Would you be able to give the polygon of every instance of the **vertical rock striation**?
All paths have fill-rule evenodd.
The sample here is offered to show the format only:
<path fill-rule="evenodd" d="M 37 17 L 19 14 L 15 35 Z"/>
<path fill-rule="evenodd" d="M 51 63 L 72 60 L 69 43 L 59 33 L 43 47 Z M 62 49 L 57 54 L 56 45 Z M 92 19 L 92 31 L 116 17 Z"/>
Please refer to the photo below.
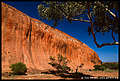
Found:
<path fill-rule="evenodd" d="M 78 40 L 72 37 L 57 29 L 53 28 L 46 24 L 36 19 L 34 19 L 30 17 L 18 10 L 4 3 L 0 3 L 2 4 L 2 24 L 1 28 L 2 32 L 2 71 L 9 70 L 10 63 L 11 64 L 18 62 L 22 62 L 26 64 L 28 69 L 29 68 L 43 70 L 48 69 L 52 69 L 52 67 L 48 64 L 50 55 L 51 56 L 57 56 L 57 54 L 61 54 L 66 57 L 71 61 L 70 62 L 68 65 L 69 66 L 74 70 L 81 64 L 84 64 L 82 68 L 85 69 L 92 69 L 94 64 L 100 64 L 101 62 L 101 61 L 95 51 L 94 51 L 85 44 Z"/>

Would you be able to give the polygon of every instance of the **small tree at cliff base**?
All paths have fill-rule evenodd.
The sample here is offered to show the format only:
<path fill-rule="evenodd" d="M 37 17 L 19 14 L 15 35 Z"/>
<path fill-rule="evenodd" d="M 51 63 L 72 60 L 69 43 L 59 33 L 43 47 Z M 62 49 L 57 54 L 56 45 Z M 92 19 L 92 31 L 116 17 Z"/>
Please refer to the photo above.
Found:
<path fill-rule="evenodd" d="M 11 64 L 10 68 L 11 68 L 13 76 L 14 75 L 23 75 L 27 72 L 27 68 L 26 65 L 20 62 L 19 62 L 15 64 Z"/>
<path fill-rule="evenodd" d="M 67 73 L 71 70 L 70 67 L 67 66 L 68 61 L 67 58 L 62 56 L 63 55 L 58 54 L 58 58 L 56 60 L 55 57 L 51 56 L 50 55 L 50 60 L 51 62 L 47 64 L 49 64 L 53 67 L 57 69 L 58 72 L 63 73 Z"/>

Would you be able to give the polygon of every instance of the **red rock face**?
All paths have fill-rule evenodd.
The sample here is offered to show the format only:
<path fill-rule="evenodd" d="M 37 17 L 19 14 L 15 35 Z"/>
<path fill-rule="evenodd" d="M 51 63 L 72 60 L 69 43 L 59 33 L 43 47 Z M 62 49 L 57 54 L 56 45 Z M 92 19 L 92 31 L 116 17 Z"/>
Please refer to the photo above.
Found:
<path fill-rule="evenodd" d="M 94 51 L 85 44 L 78 40 L 68 35 L 63 32 L 53 28 L 46 24 L 36 19 L 34 19 L 30 17 L 18 10 L 4 3 L 0 3 L 2 4 L 2 45 L 2 71 L 7 70 L 9 70 L 10 63 L 11 64 L 19 62 L 22 62 L 26 64 L 28 69 L 29 68 L 43 70 L 48 69 L 52 69 L 52 67 L 48 64 L 50 55 L 51 56 L 57 56 L 57 54 L 61 54 L 66 57 L 70 60 L 70 63 L 67 65 L 70 66 L 74 71 L 80 64 L 84 64 L 82 68 L 83 69 L 93 69 L 93 65 L 102 63 L 101 62 L 101 61 L 95 51 Z"/>

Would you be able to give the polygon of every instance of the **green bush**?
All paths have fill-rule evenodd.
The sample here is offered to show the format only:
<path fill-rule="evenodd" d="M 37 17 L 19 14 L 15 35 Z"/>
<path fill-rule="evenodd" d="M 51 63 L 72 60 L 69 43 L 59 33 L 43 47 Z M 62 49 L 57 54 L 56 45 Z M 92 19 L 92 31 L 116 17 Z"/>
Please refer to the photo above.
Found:
<path fill-rule="evenodd" d="M 107 68 L 116 70 L 120 67 L 118 67 L 118 63 L 104 63 L 103 65 Z"/>
<path fill-rule="evenodd" d="M 111 69 L 116 70 L 120 67 L 118 67 L 118 63 L 104 63 L 100 65 L 95 65 L 94 67 L 95 69 L 93 70 L 100 70 Z"/>
<path fill-rule="evenodd" d="M 56 60 L 54 57 L 50 56 L 50 61 L 52 62 L 48 63 L 55 68 L 56 68 L 58 72 L 65 73 L 67 73 L 71 70 L 70 67 L 67 66 L 68 61 L 67 58 L 63 57 L 62 55 L 58 54 L 58 58 Z"/>
<path fill-rule="evenodd" d="M 93 70 L 101 70 L 103 71 L 107 68 L 105 66 L 101 65 L 95 65 L 94 67 L 95 69 Z"/>
<path fill-rule="evenodd" d="M 13 76 L 14 75 L 22 75 L 26 73 L 27 72 L 27 68 L 26 65 L 20 62 L 19 62 L 15 64 L 11 64 L 10 68 L 11 68 Z"/>

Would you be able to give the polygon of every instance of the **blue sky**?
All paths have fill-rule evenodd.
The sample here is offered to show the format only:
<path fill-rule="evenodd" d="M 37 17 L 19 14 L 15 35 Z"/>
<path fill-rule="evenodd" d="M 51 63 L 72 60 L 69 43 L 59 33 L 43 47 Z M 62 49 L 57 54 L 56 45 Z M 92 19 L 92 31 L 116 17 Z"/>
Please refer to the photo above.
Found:
<path fill-rule="evenodd" d="M 92 36 L 89 36 L 87 31 L 87 27 L 90 25 L 88 23 L 78 22 L 80 21 L 75 22 L 77 21 L 72 22 L 72 24 L 71 24 L 67 21 L 63 22 L 61 22 L 56 28 L 70 35 L 86 44 L 95 51 L 103 62 L 118 62 L 118 50 L 119 50 L 117 45 L 111 46 L 106 46 L 101 48 L 97 48 L 93 41 L 93 40 Z M 11 1 L 13 2 L 3 1 L 6 3 L 12 6 L 26 14 L 31 17 L 36 19 L 40 19 L 40 17 L 37 9 L 37 5 L 41 3 L 40 2 L 34 1 Z M 98 33 L 96 36 L 98 40 L 96 40 L 100 43 L 105 42 L 112 42 L 111 32 L 107 33 L 106 32 L 104 36 L 102 36 L 102 35 Z M 52 26 L 52 22 L 48 22 L 47 20 L 40 20 L 47 24 L 51 26 Z M 118 35 L 115 35 L 115 38 L 118 39 Z"/>

